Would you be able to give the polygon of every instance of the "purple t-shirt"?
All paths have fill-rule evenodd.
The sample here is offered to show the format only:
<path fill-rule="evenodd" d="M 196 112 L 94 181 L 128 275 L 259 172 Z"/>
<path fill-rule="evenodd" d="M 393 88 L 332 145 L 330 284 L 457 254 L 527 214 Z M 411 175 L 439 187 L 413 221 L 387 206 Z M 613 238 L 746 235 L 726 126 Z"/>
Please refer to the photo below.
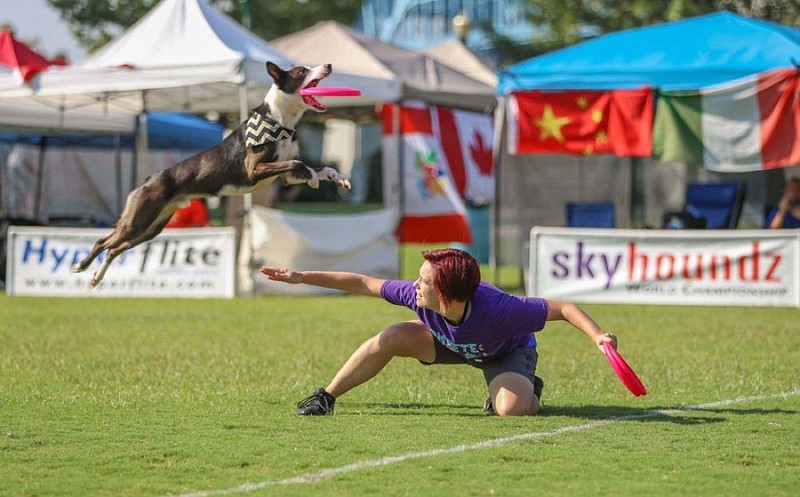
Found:
<path fill-rule="evenodd" d="M 784 219 L 781 228 L 790 228 L 788 229 L 800 228 L 800 219 L 795 218 L 791 212 L 787 212 L 784 217 Z M 774 209 L 770 211 L 765 224 L 765 227 L 769 227 L 774 219 L 778 213 L 778 209 L 774 207 Z"/>
<path fill-rule="evenodd" d="M 490 359 L 521 347 L 532 348 L 536 346 L 535 332 L 543 328 L 547 319 L 548 307 L 544 299 L 511 295 L 487 283 L 481 282 L 470 300 L 470 308 L 464 322 L 459 325 L 452 325 L 441 315 L 429 309 L 419 308 L 416 304 L 416 292 L 411 281 L 388 280 L 382 285 L 381 294 L 387 302 L 407 307 L 415 312 L 421 321 L 427 325 L 436 339 L 449 349 L 468 359 Z"/>

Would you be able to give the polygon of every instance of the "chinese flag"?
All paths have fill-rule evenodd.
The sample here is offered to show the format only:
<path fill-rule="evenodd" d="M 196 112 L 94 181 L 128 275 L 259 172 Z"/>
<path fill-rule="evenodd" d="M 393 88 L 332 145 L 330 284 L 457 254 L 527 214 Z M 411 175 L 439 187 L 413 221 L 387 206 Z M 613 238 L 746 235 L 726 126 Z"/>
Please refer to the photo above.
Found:
<path fill-rule="evenodd" d="M 530 91 L 514 93 L 509 101 L 508 124 L 508 146 L 510 154 L 541 153 L 565 153 L 579 155 L 606 154 L 647 157 L 651 155 L 654 108 L 653 93 L 649 87 L 631 90 L 595 91 L 562 91 L 558 92 Z"/>

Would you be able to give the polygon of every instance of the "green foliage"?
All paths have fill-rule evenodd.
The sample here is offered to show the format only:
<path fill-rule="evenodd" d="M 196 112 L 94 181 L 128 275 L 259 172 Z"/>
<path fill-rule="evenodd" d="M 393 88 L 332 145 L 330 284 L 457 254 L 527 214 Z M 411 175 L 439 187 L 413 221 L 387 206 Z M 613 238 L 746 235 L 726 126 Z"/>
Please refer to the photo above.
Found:
<path fill-rule="evenodd" d="M 540 28 L 536 37 L 529 45 L 515 46 L 507 40 L 500 39 L 496 40 L 499 51 L 504 54 L 507 63 L 518 61 L 578 42 L 587 37 L 628 29 L 672 21 L 722 10 L 729 10 L 742 15 L 794 26 L 800 25 L 800 1 L 796 0 L 633 0 L 622 2 L 615 0 L 528 0 L 528 15 L 534 25 Z"/>
<path fill-rule="evenodd" d="M 90 50 L 99 48 L 144 16 L 160 0 L 47 0 L 50 5 L 59 10 L 81 45 Z"/>
<path fill-rule="evenodd" d="M 360 11 L 361 4 L 360 0 L 332 0 L 320 1 L 298 0 L 207 0 L 212 4 L 242 24 L 249 25 L 252 31 L 263 38 L 268 40 L 303 29 L 323 20 L 333 19 L 348 25 L 356 20 Z M 91 51 L 97 49 L 134 24 L 161 0 L 46 0 L 54 7 L 59 10 L 82 45 Z"/>
<path fill-rule="evenodd" d="M 253 31 L 264 39 L 269 40 L 298 31 L 325 20 L 335 20 L 345 25 L 351 25 L 356 21 L 360 12 L 362 2 L 358 0 L 327 0 L 323 1 L 301 0 L 250 0 L 251 23 Z M 233 14 L 235 18 L 241 20 L 244 2 L 240 0 Z"/>
<path fill-rule="evenodd" d="M 796 309 L 597 305 L 584 306 L 597 321 L 620 337 L 620 351 L 650 389 L 647 397 L 635 398 L 621 386 L 606 361 L 587 338 L 564 323 L 551 323 L 539 335 L 539 374 L 546 380 L 543 415 L 533 418 L 498 418 L 481 413 L 486 391 L 480 372 L 466 366 L 421 367 L 414 359 L 395 359 L 379 376 L 339 399 L 335 417 L 305 419 L 294 416 L 294 404 L 330 378 L 359 343 L 393 322 L 411 318 L 407 310 L 373 299 L 347 296 L 238 298 L 233 300 L 0 298 L 0 495 L 97 496 L 161 496 L 239 488 L 237 495 L 429 496 L 470 495 L 528 496 L 532 494 L 583 496 L 791 496 L 796 494 L 798 464 L 795 439 L 800 427 L 796 350 L 800 349 Z M 765 398 L 714 404 L 755 395 Z"/>

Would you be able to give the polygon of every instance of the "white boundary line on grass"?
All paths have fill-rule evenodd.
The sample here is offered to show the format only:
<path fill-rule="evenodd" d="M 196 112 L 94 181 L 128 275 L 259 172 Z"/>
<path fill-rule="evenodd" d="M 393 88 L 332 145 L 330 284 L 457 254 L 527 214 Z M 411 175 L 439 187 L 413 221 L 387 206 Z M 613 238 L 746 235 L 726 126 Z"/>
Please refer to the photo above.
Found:
<path fill-rule="evenodd" d="M 336 476 L 366 469 L 385 466 L 410 460 L 502 446 L 517 441 L 539 439 L 597 428 L 621 421 L 642 419 L 689 411 L 721 407 L 736 404 L 778 398 L 785 398 L 800 395 L 800 389 L 789 392 L 771 395 L 743 397 L 680 408 L 650 411 L 639 414 L 597 420 L 583 424 L 563 427 L 547 432 L 533 432 L 503 437 L 475 443 L 458 445 L 454 447 L 415 452 L 362 461 L 338 467 L 325 469 L 279 480 L 270 480 L 254 483 L 247 483 L 231 488 L 195 492 L 178 495 L 174 497 L 201 497 L 222 496 L 245 493 L 277 486 L 311 483 L 329 479 Z"/>

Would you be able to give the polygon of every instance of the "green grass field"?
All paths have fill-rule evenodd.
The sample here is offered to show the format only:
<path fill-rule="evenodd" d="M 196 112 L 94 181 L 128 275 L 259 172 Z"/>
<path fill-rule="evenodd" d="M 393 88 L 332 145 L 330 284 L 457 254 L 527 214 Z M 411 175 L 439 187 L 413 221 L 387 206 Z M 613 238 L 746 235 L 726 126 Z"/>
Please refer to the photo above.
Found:
<path fill-rule="evenodd" d="M 170 495 L 335 496 L 716 496 L 795 496 L 800 482 L 800 378 L 800 316 L 795 309 L 583 305 L 606 329 L 620 336 L 620 351 L 649 388 L 649 395 L 635 399 L 618 381 L 604 357 L 585 336 L 563 323 L 551 323 L 540 335 L 540 374 L 545 380 L 543 415 L 530 418 L 498 418 L 481 412 L 487 392 L 480 372 L 465 366 L 420 367 L 414 360 L 395 360 L 378 378 L 340 398 L 335 417 L 299 418 L 294 415 L 296 402 L 327 382 L 353 349 L 391 322 L 412 318 L 410 312 L 372 299 L 346 296 L 243 298 L 229 300 L 78 299 L 12 298 L 0 295 L 0 496 L 166 496 Z"/>

